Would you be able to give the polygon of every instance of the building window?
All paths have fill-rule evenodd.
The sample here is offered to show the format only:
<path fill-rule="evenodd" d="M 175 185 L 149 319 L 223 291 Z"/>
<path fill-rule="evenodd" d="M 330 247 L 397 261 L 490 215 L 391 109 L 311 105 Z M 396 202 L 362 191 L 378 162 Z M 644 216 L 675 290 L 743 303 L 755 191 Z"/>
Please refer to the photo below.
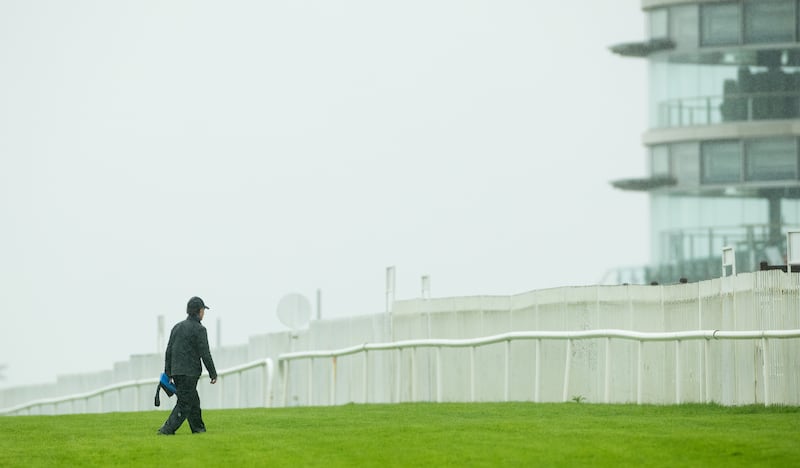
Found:
<path fill-rule="evenodd" d="M 670 175 L 669 154 L 669 150 L 667 145 L 658 145 L 651 148 L 651 161 L 650 172 L 652 177 L 661 177 Z"/>
<path fill-rule="evenodd" d="M 785 42 L 793 42 L 795 38 L 795 0 L 747 0 L 744 4 L 744 39 L 746 43 Z"/>
<path fill-rule="evenodd" d="M 737 141 L 720 141 L 716 142 L 707 142 L 702 144 L 702 179 L 703 183 L 720 183 L 741 182 L 742 159 L 741 154 L 741 144 Z"/>
<path fill-rule="evenodd" d="M 667 9 L 662 9 L 651 10 L 648 16 L 648 37 L 652 39 L 668 38 L 668 20 Z"/>
<path fill-rule="evenodd" d="M 798 161 L 797 142 L 795 138 L 773 138 L 761 140 L 750 140 L 745 143 L 746 165 L 746 179 L 754 181 L 783 180 L 797 180 L 797 165 Z"/>
<path fill-rule="evenodd" d="M 669 19 L 668 23 L 669 31 L 669 36 L 676 44 L 676 48 L 696 48 L 699 42 L 698 9 L 696 5 L 688 5 L 686 6 L 677 6 L 669 8 Z"/>
<path fill-rule="evenodd" d="M 740 8 L 738 3 L 722 3 L 720 4 L 705 4 L 701 6 L 701 44 L 705 46 L 713 46 L 739 44 L 741 35 L 741 27 Z"/>
<path fill-rule="evenodd" d="M 677 143 L 670 145 L 670 153 L 673 177 L 676 179 L 679 185 L 695 186 L 700 183 L 699 143 L 695 142 Z"/>

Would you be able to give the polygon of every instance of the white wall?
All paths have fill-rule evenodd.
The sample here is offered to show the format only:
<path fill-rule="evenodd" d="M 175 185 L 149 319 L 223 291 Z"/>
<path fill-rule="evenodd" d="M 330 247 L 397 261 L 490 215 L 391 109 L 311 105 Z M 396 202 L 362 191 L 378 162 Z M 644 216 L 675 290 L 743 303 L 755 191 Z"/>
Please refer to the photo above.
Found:
<path fill-rule="evenodd" d="M 360 344 L 427 338 L 473 338 L 513 331 L 570 331 L 600 329 L 618 329 L 651 332 L 711 329 L 728 330 L 769 330 L 800 329 L 800 275 L 772 271 L 749 273 L 697 283 L 654 286 L 635 285 L 570 287 L 533 291 L 511 296 L 479 296 L 395 301 L 392 313 L 317 321 L 295 335 L 287 332 L 253 336 L 247 344 L 212 350 L 218 370 L 269 357 L 277 363 L 279 355 L 290 351 L 336 349 Z M 277 366 L 273 392 L 275 405 L 325 405 L 333 403 L 411 401 L 415 389 L 417 401 L 436 400 L 436 350 L 422 348 L 415 351 L 373 351 L 368 354 L 365 380 L 363 352 L 336 359 L 335 386 L 332 393 L 333 369 L 331 358 L 291 361 L 284 401 L 284 382 Z M 676 382 L 683 402 L 713 401 L 728 405 L 763 403 L 763 344 L 758 340 L 708 342 L 708 373 L 705 368 L 705 341 L 684 341 L 679 348 L 680 375 L 676 375 L 676 347 L 672 341 L 643 344 L 641 402 L 663 404 L 675 403 Z M 163 355 L 137 355 L 105 372 L 60 377 L 55 384 L 6 389 L 0 392 L 0 409 L 39 399 L 79 393 L 127 380 L 156 377 L 163 367 Z M 573 340 L 567 397 L 579 396 L 592 403 L 605 400 L 605 339 Z M 800 339 L 769 340 L 767 377 L 771 403 L 800 405 Z M 204 408 L 263 406 L 264 387 L 260 371 L 255 369 L 237 377 L 227 377 L 216 385 L 198 385 Z M 638 342 L 614 338 L 610 343 L 610 402 L 637 402 Z M 475 399 L 479 401 L 502 401 L 505 397 L 505 344 L 499 343 L 475 349 L 476 376 Z M 153 387 L 121 391 L 81 403 L 44 407 L 30 412 L 53 413 L 152 409 Z M 541 340 L 539 401 L 563 401 L 567 341 Z M 518 341 L 511 344 L 509 400 L 534 401 L 535 341 Z M 469 348 L 442 349 L 442 401 L 469 401 Z M 412 353 L 416 363 L 416 389 L 411 386 Z M 162 409 L 171 409 L 174 400 L 162 397 Z"/>

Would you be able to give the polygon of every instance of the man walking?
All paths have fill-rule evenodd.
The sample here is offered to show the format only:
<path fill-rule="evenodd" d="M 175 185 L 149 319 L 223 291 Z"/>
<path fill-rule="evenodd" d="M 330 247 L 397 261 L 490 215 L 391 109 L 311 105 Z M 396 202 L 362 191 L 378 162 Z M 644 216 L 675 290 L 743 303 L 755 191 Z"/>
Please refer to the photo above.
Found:
<path fill-rule="evenodd" d="M 201 298 L 192 296 L 187 305 L 187 318 L 174 326 L 171 331 L 165 355 L 165 373 L 176 385 L 177 402 L 171 414 L 162 427 L 158 430 L 158 434 L 165 435 L 173 435 L 187 418 L 192 433 L 198 433 L 207 432 L 201 415 L 200 400 L 196 387 L 202 371 L 201 360 L 208 372 L 211 380 L 210 384 L 215 384 L 217 380 L 217 373 L 210 352 L 206 329 L 201 323 L 207 307 Z"/>

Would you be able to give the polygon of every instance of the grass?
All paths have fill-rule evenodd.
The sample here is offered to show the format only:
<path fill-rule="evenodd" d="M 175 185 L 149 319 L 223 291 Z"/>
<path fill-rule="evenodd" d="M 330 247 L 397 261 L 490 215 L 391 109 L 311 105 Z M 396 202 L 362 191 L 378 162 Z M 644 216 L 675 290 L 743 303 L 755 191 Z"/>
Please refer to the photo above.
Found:
<path fill-rule="evenodd" d="M 464 404 L 414 404 L 234 410 L 209 410 L 204 412 L 208 433 L 192 435 L 186 422 L 175 436 L 155 436 L 156 431 L 168 414 L 164 412 L 124 413 L 81 415 L 0 417 L 0 467 L 58 466 L 325 466 L 778 466 L 796 466 L 800 457 L 800 407 L 725 407 L 714 405 L 648 406 L 629 405 L 498 403 Z"/>

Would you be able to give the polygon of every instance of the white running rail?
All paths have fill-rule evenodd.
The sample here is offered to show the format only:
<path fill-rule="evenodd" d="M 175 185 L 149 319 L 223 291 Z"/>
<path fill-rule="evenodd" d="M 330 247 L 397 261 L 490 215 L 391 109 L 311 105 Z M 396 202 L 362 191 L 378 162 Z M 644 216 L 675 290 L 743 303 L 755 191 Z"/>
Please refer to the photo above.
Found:
<path fill-rule="evenodd" d="M 159 382 L 158 377 L 122 382 L 84 393 L 52 398 L 41 399 L 4 409 L 0 409 L 0 415 L 30 414 L 31 409 L 52 405 L 70 403 L 69 414 L 75 411 L 75 403 L 81 401 L 87 403 L 89 399 L 117 391 L 116 407 L 112 408 L 104 407 L 104 398 L 99 398 L 100 408 L 98 412 L 121 411 L 121 394 L 124 390 L 133 389 L 135 402 L 134 411 L 140 411 L 140 392 L 142 387 L 146 386 L 148 394 L 152 394 L 154 386 Z M 262 382 L 264 391 L 263 400 L 263 406 L 268 407 L 272 406 L 273 396 L 272 392 L 274 368 L 272 359 L 268 358 L 248 363 L 227 369 L 218 372 L 218 382 L 220 399 L 224 393 L 224 384 L 227 377 L 236 375 L 234 392 L 236 396 L 235 407 L 239 405 L 239 377 L 242 372 L 259 367 L 263 367 Z"/>
<path fill-rule="evenodd" d="M 512 332 L 473 339 L 424 339 L 382 343 L 365 344 L 334 350 L 301 351 L 281 354 L 278 359 L 283 382 L 283 406 L 287 404 L 289 365 L 292 360 L 308 359 L 308 404 L 312 405 L 313 369 L 313 359 L 331 358 L 332 371 L 331 375 L 329 404 L 334 404 L 336 383 L 336 358 L 363 352 L 363 396 L 367 404 L 368 356 L 369 351 L 385 351 L 434 347 L 436 351 L 436 402 L 442 402 L 442 377 L 441 348 L 470 347 L 470 401 L 475 401 L 475 365 L 474 352 L 476 347 L 505 342 L 505 376 L 504 399 L 509 400 L 509 373 L 510 343 L 515 340 L 536 340 L 535 387 L 534 401 L 538 402 L 541 370 L 540 353 L 540 340 L 567 340 L 563 389 L 563 401 L 568 401 L 568 394 L 572 341 L 577 340 L 605 338 L 605 377 L 604 402 L 609 403 L 610 388 L 609 373 L 611 362 L 610 339 L 638 340 L 637 391 L 637 403 L 642 404 L 642 346 L 644 342 L 671 341 L 675 343 L 676 356 L 680 356 L 681 341 L 690 340 L 705 340 L 704 355 L 704 369 L 708 369 L 708 348 L 710 340 L 761 340 L 763 355 L 762 375 L 765 405 L 769 405 L 769 380 L 766 375 L 769 365 L 768 340 L 800 338 L 800 329 L 744 331 L 699 330 L 671 332 L 642 332 L 611 329 L 580 331 L 534 331 Z M 416 401 L 415 353 L 411 354 L 412 401 Z M 681 379 L 675 378 L 675 403 L 681 404 Z M 676 376 L 681 374 L 681 360 L 676 357 Z M 395 366 L 397 370 L 396 384 L 399 392 L 400 381 L 399 366 Z M 708 383 L 703 391 L 708 402 Z"/>

